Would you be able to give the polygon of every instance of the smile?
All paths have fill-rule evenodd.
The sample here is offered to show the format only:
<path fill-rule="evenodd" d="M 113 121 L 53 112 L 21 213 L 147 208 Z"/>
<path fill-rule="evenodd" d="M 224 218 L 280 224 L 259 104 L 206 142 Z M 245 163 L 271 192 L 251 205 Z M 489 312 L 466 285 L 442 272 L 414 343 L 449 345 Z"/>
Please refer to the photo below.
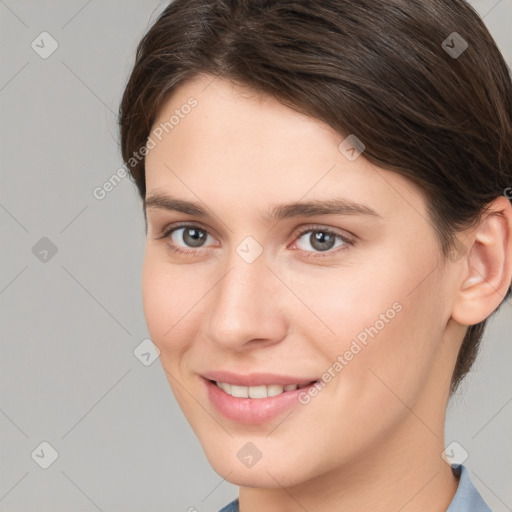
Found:
<path fill-rule="evenodd" d="M 300 384 L 289 384 L 284 386 L 277 384 L 250 386 L 243 386 L 222 382 L 211 381 L 226 393 L 234 397 L 241 398 L 261 399 L 279 395 L 285 392 L 294 391 L 313 384 L 318 381 L 312 381 L 308 383 Z"/>
<path fill-rule="evenodd" d="M 216 381 L 202 377 L 205 388 L 206 397 L 215 410 L 225 418 L 240 424 L 261 424 L 271 420 L 283 414 L 289 409 L 298 405 L 303 406 L 299 400 L 300 395 L 308 392 L 309 388 L 320 381 L 313 381 L 299 385 L 295 384 L 281 385 L 277 384 L 248 386 L 238 385 Z"/>

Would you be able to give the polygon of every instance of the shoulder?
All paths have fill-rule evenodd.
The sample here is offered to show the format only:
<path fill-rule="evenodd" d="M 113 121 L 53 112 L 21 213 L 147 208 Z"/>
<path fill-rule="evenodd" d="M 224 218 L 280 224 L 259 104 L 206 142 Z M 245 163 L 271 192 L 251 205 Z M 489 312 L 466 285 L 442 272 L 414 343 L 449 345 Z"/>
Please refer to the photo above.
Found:
<path fill-rule="evenodd" d="M 220 510 L 218 511 L 221 512 L 239 512 L 239 507 L 238 498 L 228 504 Z"/>

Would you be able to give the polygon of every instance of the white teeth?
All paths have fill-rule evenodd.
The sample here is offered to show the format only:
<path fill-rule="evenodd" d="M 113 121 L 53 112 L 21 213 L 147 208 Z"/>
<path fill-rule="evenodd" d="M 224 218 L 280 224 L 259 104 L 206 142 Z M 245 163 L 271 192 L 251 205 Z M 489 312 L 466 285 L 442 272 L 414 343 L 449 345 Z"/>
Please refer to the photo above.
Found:
<path fill-rule="evenodd" d="M 223 389 L 226 393 L 231 394 L 231 385 L 227 383 L 217 383 L 217 385 Z"/>
<path fill-rule="evenodd" d="M 293 391 L 300 387 L 304 387 L 308 385 L 307 383 L 300 386 L 295 384 L 291 384 L 283 386 L 279 385 L 270 385 L 248 386 L 240 386 L 227 383 L 216 382 L 217 386 L 227 393 L 235 397 L 259 399 L 278 395 L 284 392 Z"/>
<path fill-rule="evenodd" d="M 245 386 L 243 386 L 231 385 L 231 395 L 235 397 L 246 398 L 250 397 L 249 396 L 249 388 Z"/>
<path fill-rule="evenodd" d="M 265 385 L 262 385 L 258 386 L 252 386 L 245 389 L 248 389 L 248 396 L 251 398 L 266 398 L 268 395 L 267 391 L 267 387 Z"/>
<path fill-rule="evenodd" d="M 266 386 L 267 390 L 267 395 L 270 396 L 275 396 L 280 394 L 283 393 L 284 389 L 283 386 L 279 385 L 268 385 L 270 386 Z"/>

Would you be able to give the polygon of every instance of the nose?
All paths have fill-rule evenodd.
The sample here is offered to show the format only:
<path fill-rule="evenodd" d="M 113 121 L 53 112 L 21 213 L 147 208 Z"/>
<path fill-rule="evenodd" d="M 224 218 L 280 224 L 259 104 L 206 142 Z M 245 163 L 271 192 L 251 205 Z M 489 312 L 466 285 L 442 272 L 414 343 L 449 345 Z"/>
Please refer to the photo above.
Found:
<path fill-rule="evenodd" d="M 237 351 L 247 350 L 248 347 L 260 347 L 278 343 L 286 337 L 288 322 L 285 312 L 285 306 L 286 302 L 290 303 L 289 293 L 274 272 L 270 270 L 264 257 L 260 256 L 255 262 L 247 263 L 235 253 L 230 260 L 225 274 L 214 288 L 210 301 L 210 316 L 207 325 L 209 338 L 219 346 Z"/>

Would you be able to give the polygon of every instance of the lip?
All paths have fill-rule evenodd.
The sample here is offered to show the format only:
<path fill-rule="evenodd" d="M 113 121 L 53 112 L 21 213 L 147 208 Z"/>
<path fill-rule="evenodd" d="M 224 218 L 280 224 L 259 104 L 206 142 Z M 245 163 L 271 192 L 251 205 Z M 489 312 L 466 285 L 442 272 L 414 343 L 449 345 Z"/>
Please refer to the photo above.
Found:
<path fill-rule="evenodd" d="M 218 412 L 228 419 L 238 423 L 251 425 L 260 424 L 270 421 L 294 406 L 299 405 L 299 394 L 306 392 L 314 385 L 302 387 L 292 391 L 284 392 L 278 395 L 270 397 L 257 399 L 234 397 L 225 392 L 215 383 L 203 377 L 201 379 L 204 383 L 209 400 Z M 310 382 L 314 379 L 310 380 L 305 382 Z M 223 379 L 219 382 L 225 382 Z"/>
<path fill-rule="evenodd" d="M 270 373 L 255 373 L 242 375 L 233 373 L 226 371 L 217 370 L 200 374 L 206 379 L 241 386 L 248 386 L 270 385 L 275 384 L 284 386 L 291 384 L 303 385 L 320 379 L 317 377 L 309 377 L 311 378 L 298 377 L 287 375 L 281 375 Z"/>

